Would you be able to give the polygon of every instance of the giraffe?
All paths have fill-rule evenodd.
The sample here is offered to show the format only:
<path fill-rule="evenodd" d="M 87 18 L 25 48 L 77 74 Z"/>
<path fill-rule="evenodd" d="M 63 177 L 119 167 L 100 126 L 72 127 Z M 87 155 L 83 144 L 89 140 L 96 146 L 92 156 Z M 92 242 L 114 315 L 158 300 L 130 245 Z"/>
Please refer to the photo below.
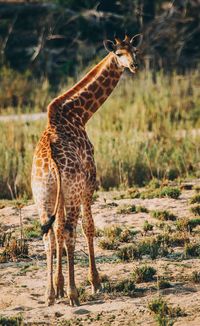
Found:
<path fill-rule="evenodd" d="M 33 196 L 37 207 L 40 219 L 47 262 L 47 284 L 45 297 L 47 305 L 54 304 L 55 298 L 64 297 L 64 279 L 62 271 L 62 256 L 64 247 L 67 254 L 68 273 L 67 294 L 71 305 L 79 305 L 78 293 L 75 285 L 74 264 L 74 253 L 76 237 L 76 228 L 78 219 L 82 210 L 82 229 L 87 242 L 89 253 L 89 272 L 88 277 L 90 281 L 93 294 L 101 287 L 99 274 L 96 267 L 93 242 L 95 231 L 91 209 L 91 205 L 93 193 L 96 188 L 96 169 L 94 159 L 94 149 L 87 135 L 85 127 L 88 121 L 108 97 L 116 86 L 124 69 L 128 68 L 134 74 L 137 66 L 136 59 L 137 47 L 133 44 L 140 37 L 139 33 L 130 39 L 127 35 L 123 41 L 118 38 L 113 42 L 109 40 L 104 41 L 104 45 L 109 54 L 99 63 L 82 79 L 69 90 L 56 98 L 47 107 L 48 117 L 47 126 L 36 147 L 33 160 L 31 180 Z M 53 276 L 53 255 L 56 250 L 56 270 Z"/>

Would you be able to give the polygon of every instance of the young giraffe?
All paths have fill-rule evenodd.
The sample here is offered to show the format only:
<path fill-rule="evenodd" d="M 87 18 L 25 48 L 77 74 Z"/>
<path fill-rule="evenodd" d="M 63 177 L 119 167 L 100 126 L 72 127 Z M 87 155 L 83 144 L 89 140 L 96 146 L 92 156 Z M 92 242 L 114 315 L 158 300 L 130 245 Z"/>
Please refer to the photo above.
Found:
<path fill-rule="evenodd" d="M 137 48 L 132 44 L 139 35 L 135 35 L 131 40 L 127 35 L 123 41 L 116 38 L 114 43 L 108 40 L 103 43 L 110 53 L 87 74 L 84 78 L 68 91 L 51 102 L 48 107 L 48 124 L 36 148 L 33 160 L 32 175 L 32 189 L 34 198 L 40 218 L 44 244 L 47 258 L 47 278 L 46 301 L 48 305 L 53 304 L 56 297 L 64 296 L 64 278 L 62 272 L 62 253 L 64 245 L 68 258 L 68 283 L 67 292 L 71 305 L 79 305 L 78 295 L 74 277 L 74 254 L 77 222 L 82 206 L 82 228 L 87 241 L 89 252 L 89 279 L 91 283 L 93 292 L 100 288 L 100 281 L 95 263 L 93 239 L 95 231 L 91 210 L 92 195 L 96 187 L 96 171 L 93 154 L 93 146 L 88 138 L 85 128 L 87 122 L 108 97 L 116 86 L 125 67 L 128 67 L 133 74 L 136 69 L 136 56 Z M 56 274 L 53 282 L 53 254 L 56 248 Z"/>

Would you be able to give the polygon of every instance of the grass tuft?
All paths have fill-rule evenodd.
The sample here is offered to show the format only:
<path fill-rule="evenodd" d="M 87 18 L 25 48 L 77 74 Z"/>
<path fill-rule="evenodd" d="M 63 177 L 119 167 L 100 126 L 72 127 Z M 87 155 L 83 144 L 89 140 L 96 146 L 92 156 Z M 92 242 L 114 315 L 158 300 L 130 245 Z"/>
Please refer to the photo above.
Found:
<path fill-rule="evenodd" d="M 153 281 L 157 270 L 150 266 L 144 265 L 144 266 L 136 268 L 132 275 L 135 282 L 138 283 Z"/>

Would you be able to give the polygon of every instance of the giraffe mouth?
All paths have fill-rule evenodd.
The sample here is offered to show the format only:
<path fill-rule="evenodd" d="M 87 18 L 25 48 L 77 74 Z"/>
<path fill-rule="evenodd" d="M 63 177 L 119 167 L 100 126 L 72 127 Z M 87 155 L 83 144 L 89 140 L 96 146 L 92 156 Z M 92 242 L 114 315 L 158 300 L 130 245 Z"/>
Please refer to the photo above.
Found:
<path fill-rule="evenodd" d="M 137 67 L 133 65 L 132 64 L 129 68 L 132 73 L 135 74 L 136 73 Z"/>

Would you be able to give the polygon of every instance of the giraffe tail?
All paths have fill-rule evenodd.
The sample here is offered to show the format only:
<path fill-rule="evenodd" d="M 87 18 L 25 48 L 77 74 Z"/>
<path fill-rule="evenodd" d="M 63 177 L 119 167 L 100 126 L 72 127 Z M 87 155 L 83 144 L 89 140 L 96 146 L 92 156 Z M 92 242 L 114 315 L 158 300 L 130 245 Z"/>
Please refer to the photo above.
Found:
<path fill-rule="evenodd" d="M 55 172 L 57 185 L 57 189 L 56 200 L 53 213 L 52 215 L 48 216 L 48 220 L 45 224 L 41 225 L 41 229 L 42 237 L 45 233 L 46 235 L 48 232 L 51 228 L 55 220 L 57 211 L 58 209 L 60 195 L 61 189 L 61 178 L 58 167 L 57 168 L 56 162 L 52 159 L 51 158 L 52 168 L 53 168 Z"/>

